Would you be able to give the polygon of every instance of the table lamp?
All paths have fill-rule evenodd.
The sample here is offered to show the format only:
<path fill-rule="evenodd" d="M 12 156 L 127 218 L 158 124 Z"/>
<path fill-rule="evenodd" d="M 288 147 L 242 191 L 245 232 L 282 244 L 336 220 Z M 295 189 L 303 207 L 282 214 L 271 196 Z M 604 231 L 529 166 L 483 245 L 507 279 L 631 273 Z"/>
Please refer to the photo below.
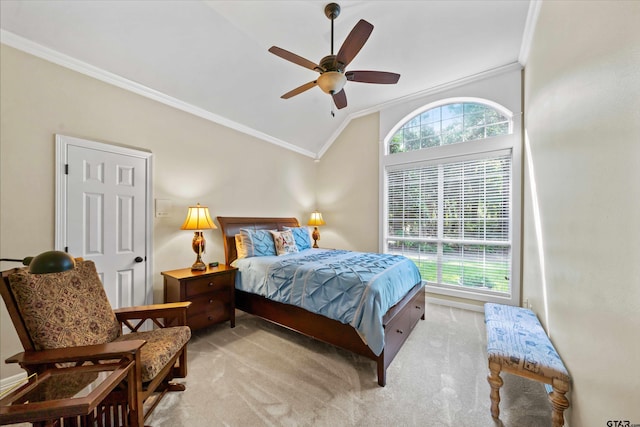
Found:
<path fill-rule="evenodd" d="M 314 241 L 313 248 L 319 248 L 318 243 L 317 245 L 317 240 L 320 240 L 320 234 L 318 226 L 326 224 L 322 217 L 321 213 L 315 210 L 311 215 L 308 225 L 315 227 L 312 233 L 312 237 Z"/>
<path fill-rule="evenodd" d="M 24 265 L 29 267 L 29 272 L 33 274 L 46 274 L 66 271 L 75 268 L 75 259 L 67 253 L 60 251 L 46 251 L 34 257 L 26 257 L 23 259 L 12 259 L 6 258 L 0 259 L 0 261 L 20 262 Z"/>
<path fill-rule="evenodd" d="M 207 229 L 217 229 L 210 216 L 208 207 L 199 205 L 199 203 L 195 206 L 190 206 L 188 212 L 186 219 L 181 228 L 184 230 L 194 230 L 194 237 L 192 241 L 192 247 L 197 256 L 196 262 L 192 265 L 191 270 L 206 270 L 206 264 L 202 261 L 201 256 L 205 249 L 205 244 L 206 242 L 202 230 Z"/>

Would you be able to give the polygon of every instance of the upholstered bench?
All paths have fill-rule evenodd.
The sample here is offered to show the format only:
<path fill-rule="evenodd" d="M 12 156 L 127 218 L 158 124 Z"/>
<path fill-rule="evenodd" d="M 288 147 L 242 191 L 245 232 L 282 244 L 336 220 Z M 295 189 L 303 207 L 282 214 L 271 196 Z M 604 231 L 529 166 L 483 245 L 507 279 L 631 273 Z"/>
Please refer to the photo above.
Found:
<path fill-rule="evenodd" d="M 545 383 L 545 387 L 551 386 L 549 397 L 553 410 L 552 415 L 552 427 L 561 427 L 564 423 L 563 411 L 570 406 L 565 394 L 569 390 L 570 378 L 567 370 L 536 316 L 531 310 L 523 308 L 491 303 L 485 303 L 485 320 L 487 335 L 487 345 L 488 361 L 490 373 L 487 379 L 491 387 L 491 414 L 496 420 L 499 416 L 500 388 L 504 383 L 499 374 L 502 371 Z"/>

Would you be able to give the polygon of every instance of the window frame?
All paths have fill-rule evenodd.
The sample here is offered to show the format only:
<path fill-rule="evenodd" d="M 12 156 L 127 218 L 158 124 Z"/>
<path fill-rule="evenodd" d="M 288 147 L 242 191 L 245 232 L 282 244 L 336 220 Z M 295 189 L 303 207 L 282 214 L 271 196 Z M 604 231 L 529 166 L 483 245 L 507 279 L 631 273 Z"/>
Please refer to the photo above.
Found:
<path fill-rule="evenodd" d="M 511 211 L 510 226 L 511 248 L 511 272 L 510 276 L 511 292 L 507 295 L 479 289 L 425 283 L 426 291 L 433 294 L 475 301 L 503 303 L 513 305 L 519 305 L 521 289 L 521 241 L 522 167 L 521 130 L 520 115 L 515 115 L 512 111 L 496 102 L 487 99 L 474 97 L 446 97 L 426 104 L 412 111 L 397 122 L 383 137 L 380 145 L 380 235 L 379 248 L 381 252 L 386 252 L 388 235 L 388 205 L 387 170 L 443 163 L 443 161 L 461 161 L 485 158 L 489 155 L 497 155 L 511 154 Z M 398 130 L 415 117 L 431 109 L 454 103 L 479 103 L 496 110 L 509 119 L 509 130 L 508 134 L 410 151 L 391 153 L 389 148 L 391 140 Z"/>

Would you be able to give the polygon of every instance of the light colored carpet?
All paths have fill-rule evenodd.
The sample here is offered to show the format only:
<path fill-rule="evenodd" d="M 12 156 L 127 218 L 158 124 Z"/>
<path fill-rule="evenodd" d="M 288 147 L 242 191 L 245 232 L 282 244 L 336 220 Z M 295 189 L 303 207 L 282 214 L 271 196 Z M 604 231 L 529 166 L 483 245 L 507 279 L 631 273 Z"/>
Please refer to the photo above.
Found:
<path fill-rule="evenodd" d="M 238 311 L 236 327 L 231 329 L 227 323 L 194 332 L 188 348 L 188 377 L 181 381 L 187 385 L 187 391 L 167 394 L 145 424 L 156 427 L 169 426 L 465 426 L 501 426 L 534 427 L 551 425 L 551 408 L 542 384 L 507 374 L 502 375 L 505 383 L 501 390 L 501 420 L 495 423 L 490 414 L 490 388 L 487 381 L 486 337 L 483 314 L 434 304 L 427 304 L 426 321 L 420 321 L 388 370 L 386 387 L 377 386 L 375 362 L 322 343 Z"/>

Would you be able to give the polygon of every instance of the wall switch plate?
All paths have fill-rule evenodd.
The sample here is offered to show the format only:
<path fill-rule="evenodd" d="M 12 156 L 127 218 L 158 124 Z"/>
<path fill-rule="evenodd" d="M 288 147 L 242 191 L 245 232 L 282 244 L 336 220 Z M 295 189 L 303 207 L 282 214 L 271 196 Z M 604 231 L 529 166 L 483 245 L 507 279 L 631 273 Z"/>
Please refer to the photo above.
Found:
<path fill-rule="evenodd" d="M 167 199 L 155 199 L 155 215 L 157 218 L 166 217 L 171 217 L 171 212 L 173 205 L 172 201 Z"/>

